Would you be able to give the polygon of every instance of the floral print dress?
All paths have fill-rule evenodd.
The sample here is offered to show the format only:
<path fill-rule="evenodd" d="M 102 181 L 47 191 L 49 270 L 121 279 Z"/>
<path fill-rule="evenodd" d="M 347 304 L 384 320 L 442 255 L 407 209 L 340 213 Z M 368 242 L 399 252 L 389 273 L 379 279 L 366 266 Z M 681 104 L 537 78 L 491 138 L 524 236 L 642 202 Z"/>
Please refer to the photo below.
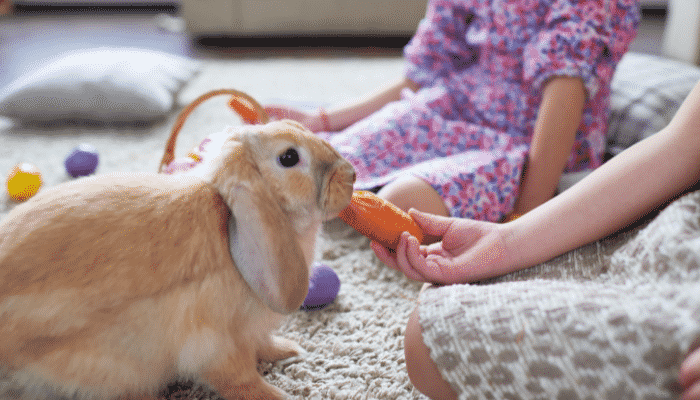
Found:
<path fill-rule="evenodd" d="M 599 167 L 605 150 L 610 84 L 616 66 L 634 37 L 640 14 L 636 0 L 430 0 L 425 18 L 419 24 L 416 34 L 405 48 L 406 76 L 421 86 L 418 92 L 404 91 L 401 100 L 389 104 L 377 112 L 342 131 L 321 134 L 353 164 L 357 172 L 356 189 L 371 189 L 383 186 L 406 174 L 419 177 L 431 185 L 441 196 L 453 216 L 495 221 L 512 212 L 534 127 L 544 85 L 553 76 L 581 77 L 588 94 L 583 116 L 565 171 L 570 172 Z"/>

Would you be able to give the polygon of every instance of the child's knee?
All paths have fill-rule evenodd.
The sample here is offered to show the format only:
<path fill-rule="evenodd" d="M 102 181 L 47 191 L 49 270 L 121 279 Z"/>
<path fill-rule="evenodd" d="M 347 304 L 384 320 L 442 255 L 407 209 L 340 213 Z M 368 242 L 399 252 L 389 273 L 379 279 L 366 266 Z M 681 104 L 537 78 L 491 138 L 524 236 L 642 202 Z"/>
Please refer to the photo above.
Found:
<path fill-rule="evenodd" d="M 449 384 L 444 381 L 437 367 L 430 356 L 430 351 L 423 341 L 422 330 L 419 319 L 418 307 L 411 313 L 406 327 L 405 336 L 404 347 L 406 366 L 409 377 L 415 388 L 425 395 L 433 399 L 456 399 L 457 397 Z"/>
<path fill-rule="evenodd" d="M 418 307 L 411 314 L 408 321 L 405 332 L 404 349 L 407 372 L 411 381 L 418 390 L 424 393 L 421 383 L 425 380 L 422 374 L 424 372 L 422 366 L 425 362 L 425 349 L 422 348 L 425 347 L 422 336 L 422 330 L 420 326 L 418 314 Z"/>
<path fill-rule="evenodd" d="M 422 179 L 414 176 L 405 176 L 387 185 L 380 190 L 378 195 L 394 204 L 406 212 L 410 207 L 421 211 L 444 216 L 449 216 L 449 212 L 443 200 L 437 191 L 430 185 Z"/>

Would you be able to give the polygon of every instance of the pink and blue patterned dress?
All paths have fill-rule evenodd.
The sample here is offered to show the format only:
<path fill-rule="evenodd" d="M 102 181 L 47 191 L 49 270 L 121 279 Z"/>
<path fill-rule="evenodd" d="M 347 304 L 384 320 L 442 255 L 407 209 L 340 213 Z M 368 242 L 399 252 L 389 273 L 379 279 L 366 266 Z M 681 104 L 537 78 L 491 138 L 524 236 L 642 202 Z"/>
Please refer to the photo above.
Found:
<path fill-rule="evenodd" d="M 613 72 L 635 35 L 640 16 L 637 0 L 429 0 L 426 16 L 403 53 L 407 62 L 406 76 L 422 87 L 417 92 L 405 91 L 401 100 L 389 104 L 379 111 L 340 132 L 321 134 L 353 164 L 357 173 L 356 189 L 370 189 L 383 186 L 406 174 L 417 176 L 429 183 L 441 196 L 453 216 L 498 221 L 511 212 L 516 199 L 545 84 L 553 76 L 581 77 L 588 93 L 582 120 L 565 171 L 572 172 L 599 167 L 605 150 L 610 86 Z"/>

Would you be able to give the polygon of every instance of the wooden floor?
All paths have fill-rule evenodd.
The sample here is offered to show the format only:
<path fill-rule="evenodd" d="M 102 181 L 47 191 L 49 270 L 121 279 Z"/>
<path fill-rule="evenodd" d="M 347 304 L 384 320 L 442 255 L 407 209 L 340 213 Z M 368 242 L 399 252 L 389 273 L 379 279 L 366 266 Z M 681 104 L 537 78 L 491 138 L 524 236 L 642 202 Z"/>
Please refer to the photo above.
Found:
<path fill-rule="evenodd" d="M 268 57 L 281 55 L 306 57 L 313 56 L 353 55 L 372 56 L 398 55 L 408 38 L 384 38 L 383 42 L 374 37 L 369 43 L 361 38 L 325 38 L 321 41 L 314 38 L 240 38 L 197 40 L 182 32 L 175 32 L 162 28 L 177 15 L 177 9 L 140 9 L 135 12 L 122 9 L 115 9 L 102 12 L 89 9 L 70 12 L 62 11 L 36 12 L 26 11 L 10 16 L 0 16 L 0 88 L 18 76 L 40 66 L 49 58 L 71 50 L 103 46 L 130 46 L 164 51 L 199 58 Z M 640 27 L 638 36 L 631 50 L 660 55 L 664 18 L 663 12 L 646 13 L 644 20 Z"/>

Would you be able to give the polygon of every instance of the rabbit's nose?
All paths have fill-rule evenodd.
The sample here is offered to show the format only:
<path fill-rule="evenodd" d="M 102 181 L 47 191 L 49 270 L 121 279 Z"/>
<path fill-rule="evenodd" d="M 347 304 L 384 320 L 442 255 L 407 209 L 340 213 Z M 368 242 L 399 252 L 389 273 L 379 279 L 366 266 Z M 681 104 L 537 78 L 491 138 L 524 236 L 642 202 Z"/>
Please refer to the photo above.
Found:
<path fill-rule="evenodd" d="M 335 166 L 331 174 L 327 183 L 321 193 L 320 203 L 325 211 L 330 217 L 334 217 L 349 204 L 352 195 L 354 183 L 356 178 L 356 172 L 349 162 L 343 161 Z"/>

